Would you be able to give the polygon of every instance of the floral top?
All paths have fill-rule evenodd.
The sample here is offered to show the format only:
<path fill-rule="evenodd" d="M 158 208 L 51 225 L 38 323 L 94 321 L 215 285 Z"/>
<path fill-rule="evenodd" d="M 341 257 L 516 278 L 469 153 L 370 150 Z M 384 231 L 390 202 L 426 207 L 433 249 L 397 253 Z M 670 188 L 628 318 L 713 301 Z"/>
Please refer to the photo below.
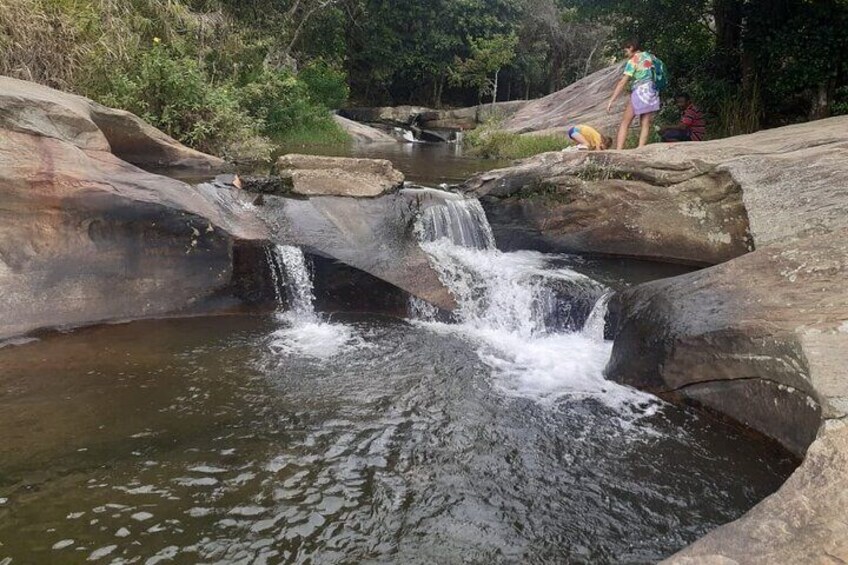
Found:
<path fill-rule="evenodd" d="M 652 55 L 645 51 L 640 51 L 632 56 L 627 62 L 624 69 L 624 75 L 629 77 L 636 83 L 648 80 L 653 80 L 653 71 L 654 63 Z"/>

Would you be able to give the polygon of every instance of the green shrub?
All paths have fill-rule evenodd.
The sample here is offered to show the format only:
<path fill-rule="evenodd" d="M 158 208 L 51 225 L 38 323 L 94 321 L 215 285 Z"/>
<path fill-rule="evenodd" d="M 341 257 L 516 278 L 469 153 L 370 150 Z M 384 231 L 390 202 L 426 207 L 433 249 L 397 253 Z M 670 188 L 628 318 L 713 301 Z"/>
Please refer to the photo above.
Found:
<path fill-rule="evenodd" d="M 345 106 L 349 96 L 349 88 L 347 84 L 347 76 L 344 71 L 321 60 L 317 60 L 301 70 L 297 77 L 305 84 L 310 97 L 315 103 L 320 104 L 329 109 L 337 109 Z"/>
<path fill-rule="evenodd" d="M 334 121 L 330 112 L 325 105 L 316 102 L 312 97 L 307 83 L 287 71 L 272 71 L 268 70 L 259 75 L 255 80 L 239 89 L 239 96 L 243 107 L 263 124 L 264 134 L 281 143 L 335 144 L 347 142 L 349 138 Z"/>
<path fill-rule="evenodd" d="M 559 151 L 572 144 L 566 134 L 532 135 L 524 135 L 498 130 L 496 125 L 489 123 L 467 134 L 465 143 L 471 154 L 485 158 L 496 159 L 521 159 L 545 152 Z"/>
<path fill-rule="evenodd" d="M 225 86 L 211 86 L 203 71 L 195 60 L 174 54 L 164 45 L 157 43 L 148 51 L 141 54 L 128 71 L 116 72 L 107 84 L 106 93 L 98 97 L 102 103 L 131 111 L 178 140 L 199 150 L 217 154 L 232 160 L 259 160 L 269 158 L 271 146 L 260 138 L 261 122 L 242 109 L 231 87 Z M 251 148 L 247 155 L 237 148 Z"/>

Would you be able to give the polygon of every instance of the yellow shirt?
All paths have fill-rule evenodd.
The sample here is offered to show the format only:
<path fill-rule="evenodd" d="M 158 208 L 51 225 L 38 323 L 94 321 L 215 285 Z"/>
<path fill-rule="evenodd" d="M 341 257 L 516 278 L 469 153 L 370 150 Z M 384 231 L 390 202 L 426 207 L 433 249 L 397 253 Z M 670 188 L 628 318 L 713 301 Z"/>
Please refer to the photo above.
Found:
<path fill-rule="evenodd" d="M 599 150 L 602 148 L 603 140 L 603 136 L 596 130 L 590 126 L 581 124 L 574 127 L 576 132 L 582 135 L 589 143 L 592 150 Z"/>

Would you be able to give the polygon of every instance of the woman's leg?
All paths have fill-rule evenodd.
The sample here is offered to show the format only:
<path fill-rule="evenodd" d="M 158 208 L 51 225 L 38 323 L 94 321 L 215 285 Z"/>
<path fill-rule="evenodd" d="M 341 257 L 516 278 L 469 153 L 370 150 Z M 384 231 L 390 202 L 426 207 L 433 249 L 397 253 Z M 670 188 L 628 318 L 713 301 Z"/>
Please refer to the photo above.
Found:
<path fill-rule="evenodd" d="M 652 123 L 655 113 L 650 113 L 644 114 L 640 117 L 641 124 L 641 128 L 639 142 L 639 148 L 644 147 L 647 143 L 650 136 Z"/>
<path fill-rule="evenodd" d="M 628 99 L 624 114 L 617 137 L 616 149 L 620 150 L 624 149 L 630 125 L 634 117 L 634 110 L 632 105 L 632 101 Z"/>

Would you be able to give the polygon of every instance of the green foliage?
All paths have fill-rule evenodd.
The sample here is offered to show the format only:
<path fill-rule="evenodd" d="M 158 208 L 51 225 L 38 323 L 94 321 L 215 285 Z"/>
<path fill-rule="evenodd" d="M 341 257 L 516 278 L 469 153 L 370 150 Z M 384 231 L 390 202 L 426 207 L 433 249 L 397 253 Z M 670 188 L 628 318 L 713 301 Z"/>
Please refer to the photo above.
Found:
<path fill-rule="evenodd" d="M 466 146 L 473 155 L 491 159 L 522 159 L 546 152 L 559 151 L 571 145 L 571 140 L 564 134 L 536 135 L 523 135 L 499 130 L 496 123 L 489 123 L 469 133 L 466 137 Z"/>
<path fill-rule="evenodd" d="M 216 152 L 233 159 L 260 159 L 269 157 L 268 146 L 256 138 L 261 123 L 242 109 L 232 89 L 225 86 L 211 87 L 203 71 L 195 60 L 179 56 L 157 41 L 151 49 L 138 57 L 132 69 L 115 73 L 109 77 L 100 100 L 105 104 L 129 110 L 180 141 L 203 151 Z M 248 148 L 258 153 L 250 155 L 238 155 L 235 148 Z"/>
<path fill-rule="evenodd" d="M 341 69 L 327 63 L 323 60 L 318 60 L 309 64 L 300 71 L 298 78 L 302 80 L 308 91 L 310 98 L 316 103 L 330 109 L 339 109 L 346 105 L 349 95 L 349 88 L 347 84 L 347 74 Z"/>
<path fill-rule="evenodd" d="M 491 94 L 493 103 L 497 99 L 498 76 L 502 68 L 509 64 L 515 59 L 518 37 L 514 34 L 498 35 L 488 38 L 471 39 L 471 55 L 465 59 L 456 59 L 454 67 L 451 71 L 452 81 L 456 84 L 465 84 L 475 87 L 478 92 L 478 101 L 486 94 Z"/>
<path fill-rule="evenodd" d="M 629 0 L 579 0 L 582 16 L 596 20 L 605 19 L 614 27 L 617 39 L 636 37 L 642 39 L 643 47 L 659 55 L 669 67 L 672 77 L 672 90 L 689 91 L 710 119 L 710 133 L 712 137 L 751 132 L 764 126 L 772 126 L 844 112 L 839 102 L 839 93 L 848 83 L 848 36 L 843 32 L 848 26 L 848 2 L 841 0 L 774 1 L 770 0 L 695 0 L 688 2 Z"/>
<path fill-rule="evenodd" d="M 347 97 L 346 77 L 339 67 L 304 56 L 302 77 L 292 72 L 298 65 L 291 50 L 310 33 L 326 33 L 325 25 L 340 26 L 338 1 L 308 0 L 295 1 L 259 0 L 250 6 L 227 0 L 0 0 L 0 69 L 2 73 L 80 93 L 106 104 L 130 110 L 187 145 L 235 160 L 267 159 L 272 149 L 268 138 L 278 139 L 314 137 L 343 144 L 348 138 L 333 120 L 328 108 L 343 105 Z"/>

